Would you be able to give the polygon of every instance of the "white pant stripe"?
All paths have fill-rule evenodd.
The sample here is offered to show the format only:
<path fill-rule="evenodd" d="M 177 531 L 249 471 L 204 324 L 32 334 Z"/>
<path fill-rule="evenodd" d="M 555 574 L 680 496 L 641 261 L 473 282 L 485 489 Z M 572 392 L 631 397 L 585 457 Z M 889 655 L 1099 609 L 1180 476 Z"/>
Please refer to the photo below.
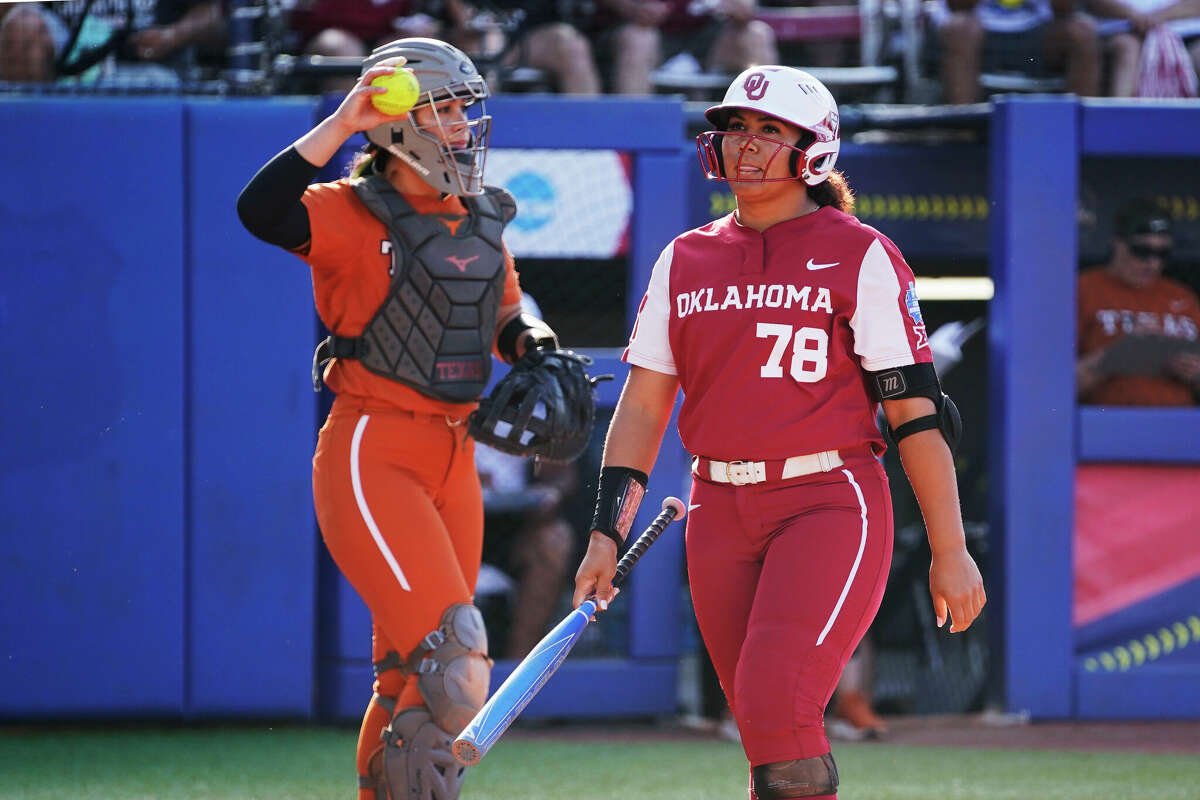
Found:
<path fill-rule="evenodd" d="M 865 501 L 861 489 L 848 468 L 840 471 L 845 475 L 856 494 L 860 505 L 862 523 L 859 548 L 855 559 L 837 602 L 824 628 L 816 641 L 816 646 L 820 646 L 831 629 L 840 611 L 857 572 L 866 544 L 868 527 Z"/>
<path fill-rule="evenodd" d="M 364 429 L 369 419 L 369 415 L 363 415 L 358 422 L 353 436 L 350 455 L 350 469 L 354 495 L 361 515 L 381 553 L 404 590 L 412 591 L 404 574 L 381 534 L 368 506 L 363 493 L 359 468 L 359 451 Z"/>

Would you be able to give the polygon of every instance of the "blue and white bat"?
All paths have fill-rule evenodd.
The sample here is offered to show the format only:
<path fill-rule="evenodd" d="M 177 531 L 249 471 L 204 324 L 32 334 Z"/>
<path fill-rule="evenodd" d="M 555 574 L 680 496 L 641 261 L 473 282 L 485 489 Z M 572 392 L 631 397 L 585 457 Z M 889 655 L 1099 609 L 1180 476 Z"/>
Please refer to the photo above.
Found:
<path fill-rule="evenodd" d="M 478 763 L 551 677 L 565 659 L 598 609 L 597 599 L 593 596 L 585 600 L 542 639 L 517 666 L 456 739 L 451 749 L 455 757 L 464 766 Z M 634 565 L 674 519 L 685 517 L 687 507 L 676 497 L 667 497 L 663 502 L 661 512 L 640 536 L 619 561 L 612 582 L 613 586 L 619 586 Z"/>

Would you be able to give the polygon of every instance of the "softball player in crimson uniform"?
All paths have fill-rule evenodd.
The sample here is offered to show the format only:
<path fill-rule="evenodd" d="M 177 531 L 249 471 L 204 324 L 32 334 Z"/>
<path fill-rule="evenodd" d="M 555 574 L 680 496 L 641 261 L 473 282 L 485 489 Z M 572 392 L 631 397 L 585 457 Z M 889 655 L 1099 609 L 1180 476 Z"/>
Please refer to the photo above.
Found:
<path fill-rule="evenodd" d="M 575 605 L 592 592 L 611 600 L 615 560 L 655 458 L 679 388 L 684 392 L 678 430 L 693 459 L 693 488 L 686 532 L 689 578 L 699 627 L 736 720 L 751 769 L 751 798 L 836 797 L 838 776 L 823 725 L 823 712 L 843 668 L 877 612 L 891 559 L 892 516 L 888 484 L 878 458 L 885 446 L 874 416 L 881 401 L 926 520 L 933 553 L 929 586 L 939 625 L 951 616 L 953 633 L 968 628 L 986 601 L 980 575 L 965 547 L 951 449 L 960 431 L 954 404 L 940 391 L 910 269 L 891 240 L 851 216 L 853 202 L 846 180 L 833 169 L 840 145 L 838 109 L 828 90 L 809 74 L 789 67 L 763 66 L 744 71 L 707 115 L 716 128 L 697 140 L 708 177 L 730 182 L 738 203 L 735 213 L 681 235 L 665 248 L 655 266 L 624 358 L 632 365 L 607 438 L 591 540 L 576 577 Z"/>
<path fill-rule="evenodd" d="M 469 58 L 439 40 L 409 38 L 383 46 L 365 60 L 363 75 L 336 112 L 261 169 L 239 197 L 238 211 L 248 229 L 265 240 L 295 251 L 311 266 L 316 307 L 332 334 L 314 355 L 314 382 L 323 363 L 325 383 L 338 395 L 319 437 L 312 468 L 316 513 L 329 552 L 372 612 L 376 681 L 361 727 L 357 757 L 361 799 L 452 800 L 458 796 L 463 775 L 448 746 L 487 698 L 490 663 L 482 618 L 471 602 L 480 565 L 483 525 L 481 490 L 466 422 L 488 380 L 493 352 L 512 363 L 531 346 L 556 343 L 553 332 L 535 317 L 520 313 L 521 295 L 513 262 L 500 237 L 516 206 L 507 192 L 481 184 L 490 118 L 480 110 L 488 89 Z M 416 75 L 422 92 L 412 112 L 392 117 L 373 108 L 371 80 L 406 65 Z M 318 170 L 357 131 L 366 131 L 370 146 L 353 179 L 308 186 Z"/>

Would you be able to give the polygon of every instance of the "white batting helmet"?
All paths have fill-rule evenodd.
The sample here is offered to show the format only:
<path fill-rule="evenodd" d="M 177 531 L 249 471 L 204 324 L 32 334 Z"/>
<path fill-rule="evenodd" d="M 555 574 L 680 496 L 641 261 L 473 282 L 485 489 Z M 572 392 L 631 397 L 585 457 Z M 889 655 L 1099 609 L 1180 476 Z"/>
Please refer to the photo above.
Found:
<path fill-rule="evenodd" d="M 488 93 L 486 83 L 469 57 L 459 49 L 443 41 L 427 38 L 409 37 L 380 46 L 364 59 L 362 72 L 389 59 L 402 55 L 406 60 L 404 68 L 412 70 L 419 84 L 420 94 L 414 109 L 424 106 L 433 106 L 436 120 L 435 125 L 417 126 L 411 112 L 398 120 L 381 125 L 366 132 L 367 139 L 408 164 L 430 185 L 445 193 L 459 195 L 478 195 L 483 193 L 483 171 L 490 132 L 490 116 L 486 114 L 485 103 Z M 464 146 L 451 145 L 435 105 L 448 100 L 464 100 L 471 108 L 467 125 L 468 141 Z"/>
<path fill-rule="evenodd" d="M 706 109 L 705 116 L 719 130 L 701 134 L 698 141 L 702 163 L 709 177 L 720 180 L 728 180 L 723 173 L 719 149 L 720 138 L 727 127 L 732 110 L 756 111 L 790 123 L 806 132 L 792 149 L 796 155 L 793 170 L 806 185 L 814 186 L 826 180 L 833 171 L 840 148 L 840 120 L 836 102 L 827 88 L 817 79 L 807 72 L 790 67 L 775 65 L 749 67 L 734 79 L 720 104 Z"/>

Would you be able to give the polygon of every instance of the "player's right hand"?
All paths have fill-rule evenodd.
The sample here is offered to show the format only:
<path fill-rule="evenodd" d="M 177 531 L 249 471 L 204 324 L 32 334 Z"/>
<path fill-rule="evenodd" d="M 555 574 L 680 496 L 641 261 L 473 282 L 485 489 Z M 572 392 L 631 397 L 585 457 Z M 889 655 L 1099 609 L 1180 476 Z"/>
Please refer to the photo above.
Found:
<path fill-rule="evenodd" d="M 366 131 L 400 118 L 405 115 L 394 116 L 386 114 L 375 107 L 371 100 L 372 95 L 384 93 L 388 90 L 384 87 L 371 86 L 371 81 L 378 77 L 394 73 L 407 62 L 403 55 L 384 61 L 365 72 L 346 96 L 332 116 L 340 126 L 353 132 Z"/>
<path fill-rule="evenodd" d="M 595 595 L 599 608 L 604 611 L 619 591 L 611 585 L 617 567 L 617 544 L 609 537 L 599 532 L 592 532 L 588 548 L 576 573 L 573 606 L 577 608 L 590 596 Z"/>

